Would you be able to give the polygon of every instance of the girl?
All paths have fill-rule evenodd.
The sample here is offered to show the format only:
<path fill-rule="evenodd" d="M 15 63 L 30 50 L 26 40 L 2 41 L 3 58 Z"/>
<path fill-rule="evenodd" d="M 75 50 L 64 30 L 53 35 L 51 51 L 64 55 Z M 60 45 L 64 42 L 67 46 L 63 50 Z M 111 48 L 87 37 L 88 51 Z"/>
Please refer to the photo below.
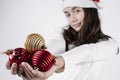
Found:
<path fill-rule="evenodd" d="M 22 75 L 23 80 L 47 80 L 45 79 L 52 80 L 99 80 L 100 72 L 102 70 L 102 66 L 106 63 L 106 59 L 107 60 L 114 55 L 117 55 L 118 53 L 118 47 L 114 39 L 109 36 L 104 34 L 101 30 L 101 25 L 99 17 L 98 12 L 99 7 L 98 6 L 99 0 L 65 0 L 64 3 L 63 8 L 64 6 L 63 10 L 68 20 L 68 25 L 63 31 L 61 35 L 61 33 L 50 40 L 49 44 L 47 44 L 48 50 L 49 51 L 54 54 L 55 58 L 55 63 L 51 69 L 49 71 L 45 72 L 41 72 L 33 69 L 29 64 L 24 62 L 21 64 L 22 68 L 20 67 L 19 71 L 17 71 L 17 66 L 15 63 L 10 66 L 8 61 L 7 66 L 8 69 L 11 69 L 12 73 L 13 74 L 17 74 L 21 76 Z M 24 70 L 25 74 L 24 76 L 21 72 L 21 69 Z"/>

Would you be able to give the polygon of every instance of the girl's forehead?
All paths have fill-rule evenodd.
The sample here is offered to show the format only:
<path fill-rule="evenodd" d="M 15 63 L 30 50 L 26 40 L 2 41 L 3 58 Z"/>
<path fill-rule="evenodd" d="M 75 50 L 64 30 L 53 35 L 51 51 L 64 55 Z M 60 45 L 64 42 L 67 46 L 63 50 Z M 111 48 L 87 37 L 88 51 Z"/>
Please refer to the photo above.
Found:
<path fill-rule="evenodd" d="M 67 7 L 63 10 L 65 11 L 77 9 L 83 9 L 80 7 Z"/>

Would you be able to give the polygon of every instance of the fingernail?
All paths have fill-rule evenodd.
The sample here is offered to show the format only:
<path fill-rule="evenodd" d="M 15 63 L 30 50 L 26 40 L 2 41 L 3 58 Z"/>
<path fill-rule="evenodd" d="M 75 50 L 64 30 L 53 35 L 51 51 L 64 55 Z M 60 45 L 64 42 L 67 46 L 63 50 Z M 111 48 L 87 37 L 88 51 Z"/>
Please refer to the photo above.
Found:
<path fill-rule="evenodd" d="M 25 62 L 22 62 L 21 65 L 25 65 Z"/>

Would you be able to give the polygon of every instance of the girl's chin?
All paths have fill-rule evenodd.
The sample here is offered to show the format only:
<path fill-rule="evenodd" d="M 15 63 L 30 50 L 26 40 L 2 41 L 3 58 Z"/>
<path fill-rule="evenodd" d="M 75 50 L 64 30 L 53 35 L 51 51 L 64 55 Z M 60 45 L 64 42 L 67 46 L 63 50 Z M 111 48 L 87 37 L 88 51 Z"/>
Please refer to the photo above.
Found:
<path fill-rule="evenodd" d="M 76 28 L 73 29 L 77 32 L 80 31 L 80 27 L 78 27 Z"/>

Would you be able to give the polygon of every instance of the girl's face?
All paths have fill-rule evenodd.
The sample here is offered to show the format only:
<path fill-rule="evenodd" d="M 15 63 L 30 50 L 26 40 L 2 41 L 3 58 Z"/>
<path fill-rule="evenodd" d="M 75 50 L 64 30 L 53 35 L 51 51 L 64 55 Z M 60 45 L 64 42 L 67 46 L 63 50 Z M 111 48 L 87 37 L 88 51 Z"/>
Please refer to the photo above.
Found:
<path fill-rule="evenodd" d="M 83 9 L 79 7 L 68 7 L 64 9 L 64 12 L 67 18 L 70 25 L 74 30 L 78 32 L 81 28 L 83 24 L 84 16 L 85 15 Z"/>

